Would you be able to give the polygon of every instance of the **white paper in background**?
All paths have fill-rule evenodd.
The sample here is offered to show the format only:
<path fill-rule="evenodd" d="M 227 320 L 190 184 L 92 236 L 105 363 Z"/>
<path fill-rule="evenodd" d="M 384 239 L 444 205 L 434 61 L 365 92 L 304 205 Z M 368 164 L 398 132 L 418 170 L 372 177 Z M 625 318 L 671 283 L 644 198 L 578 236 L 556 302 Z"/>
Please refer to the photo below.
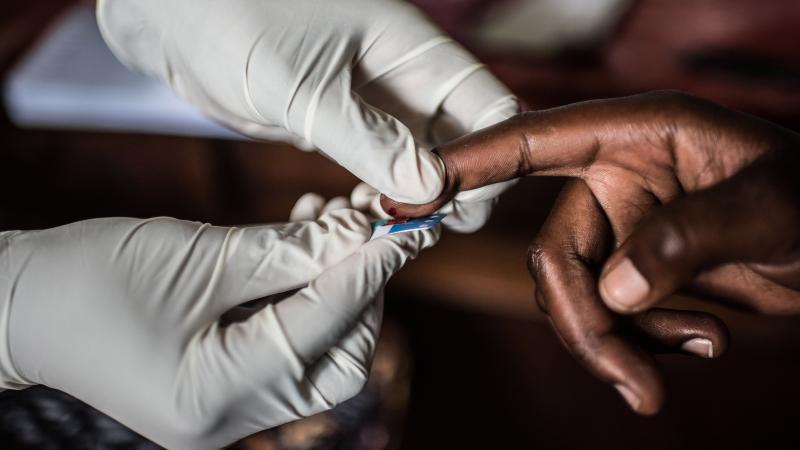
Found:
<path fill-rule="evenodd" d="M 98 29 L 93 10 L 85 5 L 70 10 L 55 23 L 8 76 L 4 84 L 6 108 L 10 119 L 20 127 L 101 130 L 223 138 L 244 138 L 238 134 L 207 118 L 174 94 L 159 81 L 131 71 L 121 64 L 106 46 Z"/>
<path fill-rule="evenodd" d="M 508 0 L 497 4 L 491 9 L 470 38 L 477 46 L 492 49 L 510 49 L 547 55 L 556 52 L 569 45 L 582 44 L 606 37 L 631 5 L 632 0 Z"/>

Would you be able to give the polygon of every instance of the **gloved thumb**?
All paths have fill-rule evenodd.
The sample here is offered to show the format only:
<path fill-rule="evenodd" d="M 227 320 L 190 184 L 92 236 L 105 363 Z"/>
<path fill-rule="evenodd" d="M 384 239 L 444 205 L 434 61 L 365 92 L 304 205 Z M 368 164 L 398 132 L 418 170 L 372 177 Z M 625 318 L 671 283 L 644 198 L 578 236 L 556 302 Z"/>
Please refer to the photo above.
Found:
<path fill-rule="evenodd" d="M 770 176 L 761 163 L 757 163 L 747 169 L 711 188 L 688 195 L 666 205 L 647 217 L 608 260 L 600 277 L 599 290 L 604 301 L 611 309 L 623 313 L 637 312 L 648 308 L 681 288 L 702 272 L 722 264 L 734 262 L 765 263 L 775 262 L 792 251 L 790 247 L 798 235 L 796 220 L 787 220 L 792 210 L 791 199 L 775 186 L 775 176 Z"/>

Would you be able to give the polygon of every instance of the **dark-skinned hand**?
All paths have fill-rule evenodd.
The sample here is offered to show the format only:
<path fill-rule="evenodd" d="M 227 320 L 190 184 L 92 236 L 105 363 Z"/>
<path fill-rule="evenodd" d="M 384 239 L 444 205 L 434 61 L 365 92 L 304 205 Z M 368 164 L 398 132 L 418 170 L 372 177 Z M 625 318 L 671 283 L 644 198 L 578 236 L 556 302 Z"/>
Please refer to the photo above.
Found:
<path fill-rule="evenodd" d="M 614 386 L 637 413 L 652 414 L 659 410 L 664 400 L 663 385 L 652 355 L 658 352 L 681 352 L 714 358 L 726 351 L 728 330 L 719 319 L 707 313 L 656 308 L 657 304 L 680 289 L 711 300 L 730 302 L 753 311 L 768 314 L 796 314 L 800 307 L 800 135 L 770 123 L 691 96 L 672 92 L 658 92 L 624 98 L 586 102 L 544 111 L 526 113 L 437 149 L 447 168 L 447 185 L 441 197 L 429 205 L 404 205 L 382 197 L 382 206 L 400 216 L 421 216 L 436 210 L 457 192 L 526 175 L 548 175 L 572 177 L 532 245 L 528 263 L 536 285 L 536 299 L 569 351 L 595 375 Z"/>

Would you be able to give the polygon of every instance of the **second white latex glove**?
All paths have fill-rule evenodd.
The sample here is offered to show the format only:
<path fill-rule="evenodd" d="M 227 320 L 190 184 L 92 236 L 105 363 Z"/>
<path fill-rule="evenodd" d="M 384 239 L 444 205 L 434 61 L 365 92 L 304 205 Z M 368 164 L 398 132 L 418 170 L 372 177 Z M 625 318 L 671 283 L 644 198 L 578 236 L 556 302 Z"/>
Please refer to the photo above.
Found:
<path fill-rule="evenodd" d="M 323 411 L 359 392 L 367 377 L 380 323 L 381 294 L 386 281 L 421 249 L 435 243 L 437 230 L 366 242 L 372 230 L 364 214 L 343 208 L 322 215 L 318 220 L 248 228 L 220 227 L 166 218 L 89 220 L 42 231 L 0 233 L 0 387 L 13 388 L 42 384 L 70 393 L 163 446 L 179 449 L 219 448 L 255 432 Z M 286 292 L 284 298 L 228 325 L 220 316 L 248 301 Z M 305 218 L 317 216 L 313 209 Z"/>
<path fill-rule="evenodd" d="M 273 138 L 278 127 L 299 136 L 376 189 L 394 199 L 408 203 L 426 203 L 440 195 L 443 184 L 443 165 L 429 149 L 444 140 L 491 125 L 519 112 L 518 100 L 462 47 L 447 37 L 412 5 L 399 0 L 292 0 L 99 0 L 98 19 L 102 33 L 115 54 L 129 66 L 164 80 L 180 95 L 220 121 L 245 134 L 257 138 Z M 445 223 L 458 231 L 474 231 L 487 220 L 493 199 L 509 186 L 509 182 L 458 195 Z"/>

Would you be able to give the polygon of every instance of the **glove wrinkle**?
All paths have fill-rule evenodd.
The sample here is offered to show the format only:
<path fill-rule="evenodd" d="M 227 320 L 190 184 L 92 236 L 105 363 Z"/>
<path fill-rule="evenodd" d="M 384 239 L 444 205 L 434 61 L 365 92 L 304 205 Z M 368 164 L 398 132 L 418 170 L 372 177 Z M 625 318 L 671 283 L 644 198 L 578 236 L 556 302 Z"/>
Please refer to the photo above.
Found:
<path fill-rule="evenodd" d="M 216 261 L 212 269 L 207 283 L 203 291 L 194 303 L 190 305 L 186 315 L 191 318 L 198 318 L 202 316 L 209 305 L 214 303 L 217 288 L 230 260 L 238 245 L 242 231 L 235 227 L 230 227 L 227 231 L 219 247 Z M 192 249 L 187 253 L 193 253 L 195 245 L 200 238 L 202 234 L 210 225 L 205 224 L 199 228 L 191 242 Z M 188 258 L 183 260 L 181 266 L 183 270 L 189 270 Z"/>
<path fill-rule="evenodd" d="M 226 0 L 176 0 L 165 3 L 155 0 L 118 0 L 98 2 L 98 22 L 115 54 L 129 66 L 164 80 L 180 95 L 212 117 L 246 135 L 259 139 L 280 139 L 307 149 L 315 148 L 365 182 L 399 202 L 423 204 L 437 199 L 444 185 L 444 171 L 429 148 L 442 142 L 435 129 L 444 116 L 454 116 L 461 125 L 488 122 L 510 111 L 498 106 L 496 112 L 488 113 L 485 108 L 511 95 L 472 55 L 437 28 L 414 6 L 404 1 L 342 0 L 333 3 L 311 0 L 277 1 Z M 444 224 L 462 229 L 476 230 L 487 220 L 492 204 L 479 204 L 475 214 L 448 217 Z M 459 108 L 443 108 L 447 100 L 458 97 Z M 484 196 L 501 193 L 502 189 L 485 190 Z M 467 209 L 474 203 L 457 198 Z M 463 126 L 460 134 L 473 131 Z M 465 220 L 481 221 L 458 225 Z"/>
<path fill-rule="evenodd" d="M 305 384 L 307 384 L 313 391 L 315 398 L 320 399 L 325 410 L 331 409 L 338 404 L 328 399 L 319 387 L 306 375 L 304 375 Z"/>
<path fill-rule="evenodd" d="M 451 38 L 444 36 L 436 36 L 425 42 L 424 42 L 415 48 L 400 56 L 395 60 L 386 64 L 381 70 L 371 75 L 371 77 L 358 85 L 355 90 L 357 90 L 362 88 L 368 84 L 379 80 L 386 75 L 410 61 L 418 57 L 436 47 L 444 44 L 453 43 Z"/>
<path fill-rule="evenodd" d="M 13 257 L 11 251 L 10 240 L 19 232 L 0 233 L 0 255 L 4 263 L 0 268 L 0 391 L 7 389 L 19 390 L 34 385 L 22 376 L 14 361 L 10 344 L 10 335 L 12 331 L 11 313 L 20 276 L 25 269 L 30 259 L 30 254 L 21 262 L 17 268 L 12 268 Z"/>

